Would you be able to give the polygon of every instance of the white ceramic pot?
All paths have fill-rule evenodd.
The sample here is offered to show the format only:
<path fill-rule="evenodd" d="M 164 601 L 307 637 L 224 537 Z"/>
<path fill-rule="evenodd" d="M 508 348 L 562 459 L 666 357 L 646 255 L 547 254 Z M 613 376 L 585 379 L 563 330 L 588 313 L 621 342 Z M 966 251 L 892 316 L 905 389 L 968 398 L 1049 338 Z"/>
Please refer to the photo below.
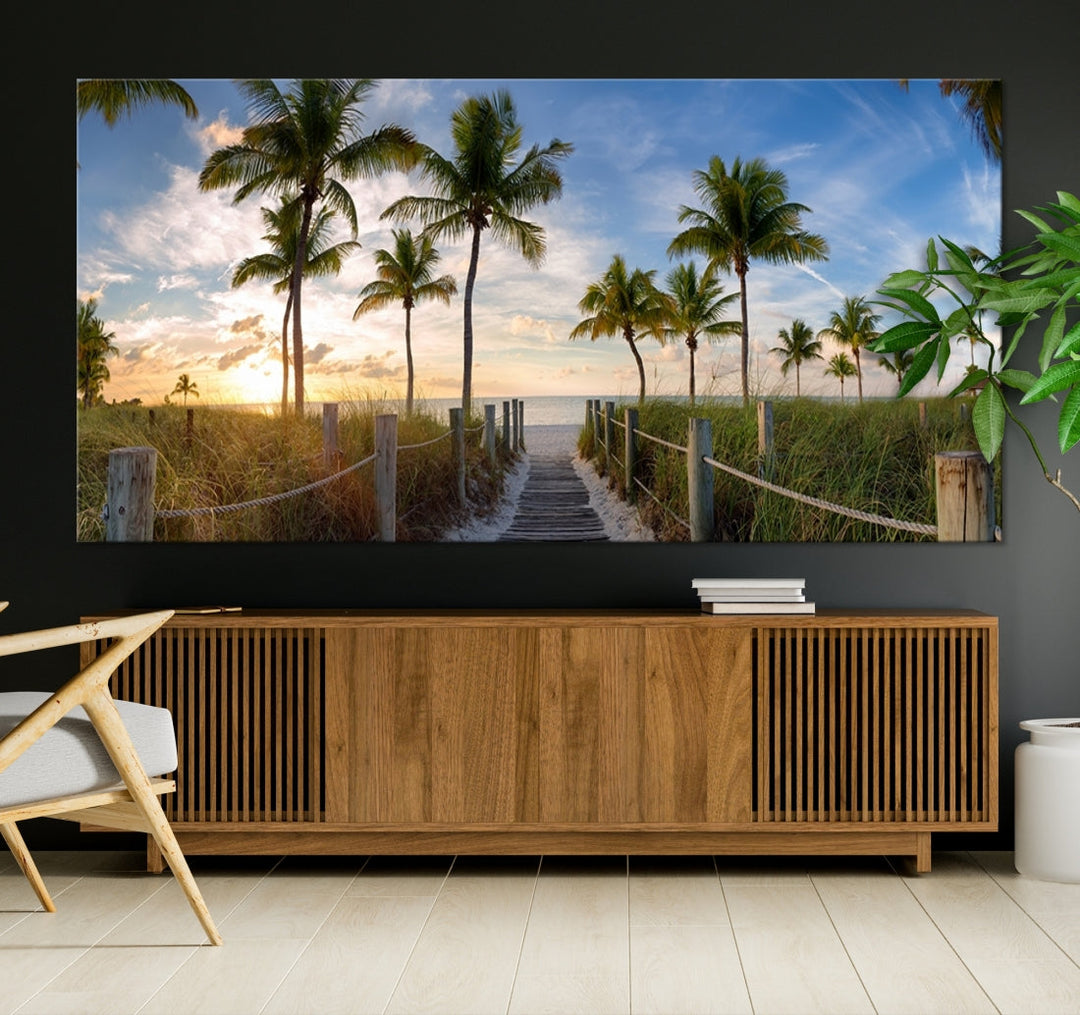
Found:
<path fill-rule="evenodd" d="M 1019 726 L 1030 734 L 1029 742 L 1020 744 L 1015 751 L 1015 823 L 1014 864 L 1019 873 L 1045 881 L 1080 883 L 1080 718 L 1060 718 L 1022 721 Z"/>

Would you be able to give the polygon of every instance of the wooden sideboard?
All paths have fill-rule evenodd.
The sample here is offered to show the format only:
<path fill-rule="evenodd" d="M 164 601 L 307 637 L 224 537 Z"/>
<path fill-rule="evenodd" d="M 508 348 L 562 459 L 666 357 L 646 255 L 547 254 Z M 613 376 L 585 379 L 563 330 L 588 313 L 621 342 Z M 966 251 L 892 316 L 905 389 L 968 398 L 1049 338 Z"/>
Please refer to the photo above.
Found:
<path fill-rule="evenodd" d="M 176 794 L 162 799 L 179 841 L 187 853 L 548 853 L 887 854 L 914 857 L 917 870 L 929 870 L 931 832 L 998 828 L 997 619 L 974 611 L 820 611 L 814 616 L 707 616 L 694 611 L 337 611 L 175 615 L 112 677 L 115 696 L 169 707 L 176 721 L 179 753 Z M 85 645 L 87 659 L 105 646 Z"/>

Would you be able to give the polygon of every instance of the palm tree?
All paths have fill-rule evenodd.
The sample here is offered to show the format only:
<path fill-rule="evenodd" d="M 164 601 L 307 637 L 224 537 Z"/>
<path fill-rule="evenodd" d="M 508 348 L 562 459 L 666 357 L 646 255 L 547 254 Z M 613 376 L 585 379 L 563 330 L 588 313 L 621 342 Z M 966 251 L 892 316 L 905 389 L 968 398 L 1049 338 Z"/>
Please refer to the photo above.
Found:
<path fill-rule="evenodd" d="M 346 217 L 355 240 L 358 228 L 355 204 L 343 181 L 377 176 L 393 169 L 407 170 L 414 165 L 418 146 L 411 132 L 397 125 L 385 125 L 366 135 L 362 133 L 363 115 L 359 107 L 376 85 L 371 79 L 299 79 L 283 94 L 271 79 L 243 79 L 237 85 L 249 101 L 250 121 L 239 142 L 211 152 L 199 176 L 199 188 L 205 191 L 239 185 L 233 200 L 237 204 L 256 191 L 296 197 L 302 213 L 290 285 L 293 316 L 292 332 L 295 412 L 304 414 L 302 303 L 302 280 L 316 202 Z"/>
<path fill-rule="evenodd" d="M 831 314 L 828 326 L 818 333 L 819 338 L 828 337 L 852 349 L 855 357 L 855 369 L 858 380 L 858 392 L 860 404 L 863 398 L 860 349 L 878 337 L 876 328 L 881 316 L 874 313 L 864 297 L 845 297 L 841 309 Z"/>
<path fill-rule="evenodd" d="M 231 283 L 234 288 L 254 279 L 273 282 L 272 291 L 276 294 L 287 292 L 282 328 L 282 361 L 283 367 L 281 408 L 282 416 L 287 413 L 289 364 L 288 337 L 288 324 L 293 302 L 291 283 L 293 268 L 300 237 L 301 207 L 298 201 L 282 196 L 278 210 L 261 208 L 263 220 L 268 231 L 262 238 L 271 244 L 271 250 L 240 261 L 234 270 Z M 330 209 L 322 208 L 313 217 L 307 244 L 307 254 L 303 273 L 305 277 L 327 277 L 339 274 L 345 257 L 361 246 L 353 239 L 330 245 L 328 236 L 329 224 L 334 214 Z"/>
<path fill-rule="evenodd" d="M 114 343 L 115 333 L 105 331 L 104 324 L 97 315 L 97 302 L 93 298 L 85 302 L 77 300 L 77 392 L 81 395 L 83 408 L 88 408 L 100 400 L 103 384 L 111 379 L 106 359 L 119 354 L 119 349 Z"/>
<path fill-rule="evenodd" d="M 856 374 L 856 366 L 845 353 L 841 352 L 836 354 L 829 360 L 829 364 L 823 373 L 827 376 L 833 376 L 839 379 L 841 390 L 841 401 L 844 401 L 844 379 Z"/>
<path fill-rule="evenodd" d="M 977 142 L 988 157 L 1000 163 L 1002 155 L 1002 80 L 976 79 L 940 79 L 938 83 L 941 95 L 945 98 L 957 93 L 964 101 L 959 114 L 970 126 Z M 908 91 L 908 79 L 898 81 L 903 89 Z"/>
<path fill-rule="evenodd" d="M 652 337 L 664 344 L 666 333 L 670 329 L 674 306 L 672 299 L 654 285 L 656 270 L 645 271 L 638 268 L 628 271 L 623 255 L 616 254 L 608 268 L 599 280 L 590 284 L 577 306 L 582 313 L 592 315 L 577 323 L 568 338 L 588 337 L 594 341 L 599 337 L 609 337 L 621 334 L 633 354 L 639 374 L 639 405 L 644 402 L 646 381 L 643 362 L 636 343 L 639 338 Z"/>
<path fill-rule="evenodd" d="M 171 394 L 182 394 L 185 406 L 189 394 L 199 397 L 196 383 L 191 381 L 187 373 L 181 373 L 178 380 Z"/>
<path fill-rule="evenodd" d="M 509 92 L 499 89 L 494 95 L 467 98 L 450 117 L 454 154 L 447 159 L 425 146 L 421 159 L 421 174 L 434 191 L 433 196 L 406 196 L 386 208 L 381 218 L 419 218 L 431 240 L 471 238 L 471 250 L 463 300 L 463 376 L 462 403 L 466 419 L 470 414 L 473 347 L 472 305 L 482 231 L 489 228 L 495 238 L 520 252 L 527 262 L 537 268 L 544 261 L 546 245 L 543 228 L 519 217 L 538 204 L 546 204 L 562 195 L 562 178 L 555 164 L 573 151 L 573 145 L 553 138 L 545 148 L 535 144 L 519 159 L 523 130 Z"/>
<path fill-rule="evenodd" d="M 801 319 L 794 319 L 790 328 L 781 329 L 777 333 L 782 345 L 769 350 L 784 357 L 781 366 L 781 372 L 786 377 L 790 367 L 794 365 L 796 373 L 796 391 L 797 397 L 801 395 L 800 375 L 800 366 L 802 362 L 815 358 L 821 359 L 822 343 L 815 339 L 812 329 Z"/>
<path fill-rule="evenodd" d="M 722 319 L 726 306 L 738 297 L 737 293 L 722 296 L 723 288 L 713 273 L 707 269 L 699 278 L 695 262 L 676 265 L 668 274 L 665 282 L 673 304 L 671 323 L 666 330 L 669 337 L 684 336 L 690 355 L 689 398 L 691 406 L 695 400 L 695 354 L 701 337 L 709 339 L 723 335 L 738 335 L 741 330 L 741 323 Z"/>
<path fill-rule="evenodd" d="M 122 116 L 131 115 L 134 110 L 155 103 L 178 106 L 189 119 L 196 119 L 199 114 L 195 102 L 184 88 L 174 81 L 158 79 L 85 79 L 77 82 L 76 89 L 77 110 L 79 121 L 91 110 L 99 112 L 108 126 L 113 127 Z"/>
<path fill-rule="evenodd" d="M 879 364 L 888 372 L 896 377 L 898 386 L 902 386 L 905 373 L 914 360 L 914 353 L 910 350 L 901 350 L 893 353 L 891 359 L 882 356 L 879 360 Z"/>
<path fill-rule="evenodd" d="M 413 237 L 410 230 L 393 230 L 394 252 L 383 249 L 376 250 L 374 256 L 379 278 L 365 286 L 359 294 L 360 301 L 353 315 L 354 322 L 363 314 L 400 301 L 405 311 L 405 340 L 407 371 L 406 414 L 411 416 L 413 408 L 414 368 L 411 345 L 411 310 L 418 302 L 438 300 L 449 306 L 452 295 L 457 293 L 456 281 L 452 275 L 434 276 L 434 270 L 441 257 L 428 236 Z"/>
<path fill-rule="evenodd" d="M 769 168 L 764 159 L 756 158 L 744 164 L 737 156 L 729 174 L 723 160 L 713 155 L 706 171 L 694 170 L 694 189 L 704 204 L 703 208 L 680 207 L 679 221 L 691 224 L 673 239 L 668 248 L 668 257 L 698 252 L 707 257 L 709 269 L 721 268 L 735 273 L 739 280 L 742 317 L 741 334 L 741 374 L 744 405 L 749 405 L 749 333 L 746 276 L 752 259 L 774 264 L 798 263 L 827 259 L 828 247 L 824 238 L 801 229 L 801 213 L 812 211 L 807 206 L 787 201 L 787 177 L 781 170 Z"/>

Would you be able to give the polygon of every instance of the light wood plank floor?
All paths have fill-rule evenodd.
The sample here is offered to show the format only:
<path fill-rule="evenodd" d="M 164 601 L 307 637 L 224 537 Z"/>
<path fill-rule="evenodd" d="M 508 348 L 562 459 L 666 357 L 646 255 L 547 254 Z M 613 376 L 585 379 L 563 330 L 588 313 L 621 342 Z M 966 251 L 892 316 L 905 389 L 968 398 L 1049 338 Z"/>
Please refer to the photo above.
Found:
<path fill-rule="evenodd" d="M 52 851 L 35 855 L 59 911 L 44 914 L 8 852 L 0 852 L 0 1015 L 126 1015 L 350 1015 L 420 1013 L 527 1015 L 544 1012 L 679 1015 L 699 1013 L 841 1013 L 1076 1015 L 1080 1012 L 1080 885 L 1047 884 L 1018 876 L 1008 852 L 936 853 L 931 875 L 910 876 L 883 858 L 759 859 L 720 857 L 479 857 L 191 858 L 192 868 L 226 942 L 222 948 L 209 947 L 172 876 L 145 874 L 140 853 Z"/>

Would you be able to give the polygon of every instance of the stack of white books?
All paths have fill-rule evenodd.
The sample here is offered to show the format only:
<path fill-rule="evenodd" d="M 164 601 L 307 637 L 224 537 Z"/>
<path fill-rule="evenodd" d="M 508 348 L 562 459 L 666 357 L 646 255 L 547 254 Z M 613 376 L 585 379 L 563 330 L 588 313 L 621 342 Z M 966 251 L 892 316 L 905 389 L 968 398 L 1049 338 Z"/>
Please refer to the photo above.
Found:
<path fill-rule="evenodd" d="M 805 600 L 805 578 L 694 578 L 691 584 L 698 594 L 703 612 L 718 614 L 815 614 L 815 604 Z"/>

